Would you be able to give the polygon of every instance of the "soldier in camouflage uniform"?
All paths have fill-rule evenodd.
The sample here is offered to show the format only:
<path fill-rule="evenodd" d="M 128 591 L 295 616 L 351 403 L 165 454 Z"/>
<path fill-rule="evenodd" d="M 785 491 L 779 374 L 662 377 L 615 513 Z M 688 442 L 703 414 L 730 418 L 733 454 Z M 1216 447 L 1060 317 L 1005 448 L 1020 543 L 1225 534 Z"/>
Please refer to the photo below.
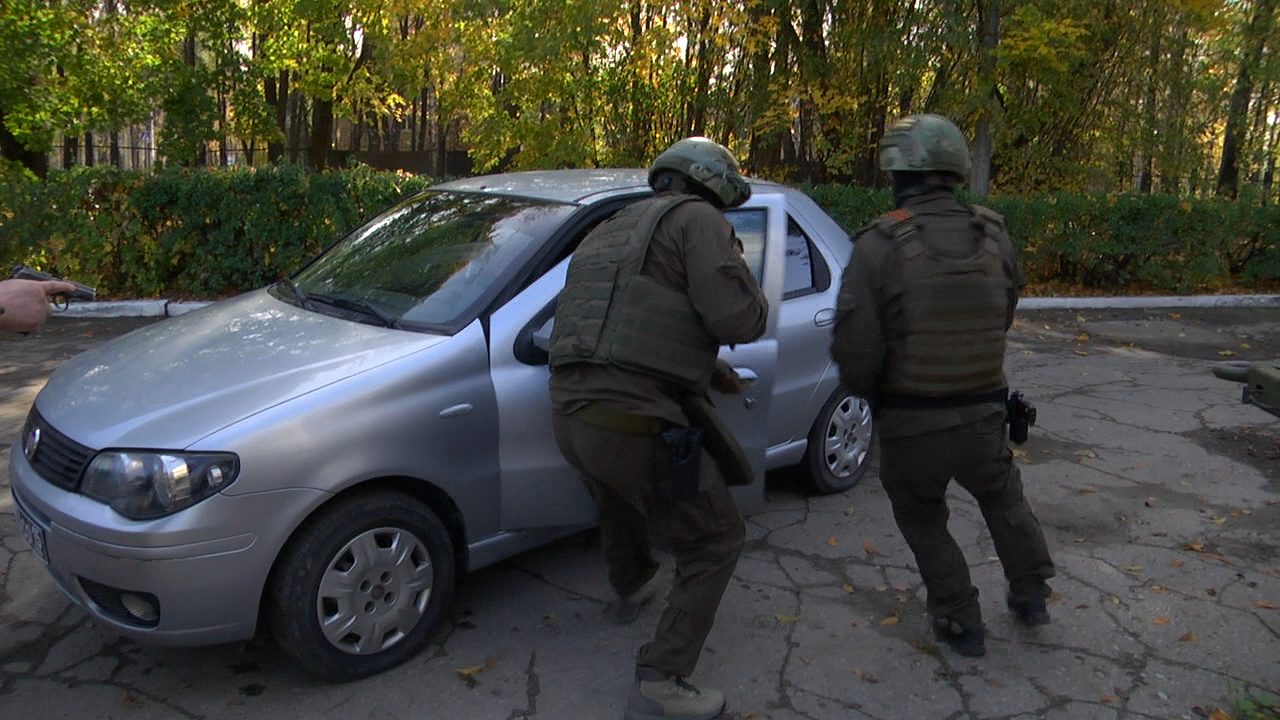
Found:
<path fill-rule="evenodd" d="M 845 388 L 868 399 L 876 416 L 881 448 L 880 477 L 892 505 L 896 522 L 913 553 L 927 589 L 927 605 L 937 637 L 965 656 L 985 654 L 985 631 L 978 599 L 963 553 L 947 529 L 946 489 L 953 478 L 977 500 L 1008 581 L 1007 602 L 1016 619 L 1029 626 L 1050 622 L 1044 603 L 1054 568 L 1039 522 L 1029 506 L 1005 436 L 1007 384 L 1003 369 L 1007 330 L 1012 322 L 1022 278 L 1001 216 L 988 209 L 959 203 L 954 192 L 968 175 L 969 159 L 965 138 L 951 121 L 937 115 L 916 115 L 900 121 L 887 132 L 880 146 L 880 168 L 891 173 L 896 208 L 860 231 L 839 294 L 832 349 Z"/>
<path fill-rule="evenodd" d="M 726 485 L 740 475 L 731 463 L 721 467 L 704 448 L 732 446 L 742 453 L 731 435 L 716 433 L 719 443 L 701 442 L 717 431 L 705 399 L 709 386 L 722 392 L 743 390 L 734 371 L 717 357 L 719 345 L 750 342 L 763 334 L 769 307 L 742 255 L 742 246 L 721 210 L 743 203 L 751 192 L 729 151 L 708 139 L 694 137 L 676 143 L 654 159 L 648 177 L 655 194 L 621 210 L 589 233 L 574 253 L 558 303 L 550 351 L 553 431 L 562 454 L 580 473 L 596 504 L 609 580 L 618 597 L 612 609 L 618 621 L 628 622 L 655 593 L 659 567 L 651 552 L 655 527 L 661 528 L 675 558 L 675 580 L 653 640 L 639 649 L 635 681 L 625 713 L 626 720 L 672 718 L 708 720 L 723 714 L 724 693 L 691 685 L 684 678 L 692 673 L 743 545 L 746 528 Z"/>

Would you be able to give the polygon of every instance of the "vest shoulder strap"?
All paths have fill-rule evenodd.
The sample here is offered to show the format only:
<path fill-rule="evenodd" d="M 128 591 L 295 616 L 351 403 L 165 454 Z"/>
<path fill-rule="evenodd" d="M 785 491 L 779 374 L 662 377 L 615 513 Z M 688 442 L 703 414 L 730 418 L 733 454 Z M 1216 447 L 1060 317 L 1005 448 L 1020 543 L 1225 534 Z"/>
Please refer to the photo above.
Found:
<path fill-rule="evenodd" d="M 687 194 L 678 194 L 669 196 L 657 196 L 648 200 L 649 205 L 640 216 L 632 231 L 632 241 L 639 245 L 639 260 L 642 264 L 657 226 L 667 213 L 683 203 L 702 199 L 695 195 Z"/>

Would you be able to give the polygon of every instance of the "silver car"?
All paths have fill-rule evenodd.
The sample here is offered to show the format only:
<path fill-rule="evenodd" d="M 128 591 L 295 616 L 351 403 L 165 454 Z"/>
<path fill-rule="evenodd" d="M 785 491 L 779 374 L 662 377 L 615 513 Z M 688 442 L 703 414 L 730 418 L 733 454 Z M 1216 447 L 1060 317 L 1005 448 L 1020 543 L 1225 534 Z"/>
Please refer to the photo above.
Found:
<path fill-rule="evenodd" d="M 194 646 L 246 639 L 266 628 L 303 668 L 330 681 L 350 680 L 386 670 L 421 651 L 445 616 L 457 576 L 593 525 L 596 511 L 583 486 L 558 452 L 550 430 L 546 342 L 570 254 L 585 233 L 617 209 L 649 192 L 643 170 L 565 170 L 488 176 L 445 183 L 391 208 L 345 237 L 288 280 L 141 329 L 78 356 L 59 367 L 39 394 L 10 459 L 11 486 L 21 530 L 60 588 L 101 623 L 137 640 Z M 848 235 L 804 193 L 758 180 L 746 205 L 727 211 L 771 306 L 767 332 L 758 341 L 720 350 L 751 386 L 745 395 L 714 398 L 758 470 L 754 484 L 734 490 L 745 513 L 763 506 L 764 470 L 803 463 L 816 492 L 838 492 L 854 485 L 869 465 L 873 423 L 866 403 L 840 390 L 828 347 L 840 274 L 852 250 Z"/>

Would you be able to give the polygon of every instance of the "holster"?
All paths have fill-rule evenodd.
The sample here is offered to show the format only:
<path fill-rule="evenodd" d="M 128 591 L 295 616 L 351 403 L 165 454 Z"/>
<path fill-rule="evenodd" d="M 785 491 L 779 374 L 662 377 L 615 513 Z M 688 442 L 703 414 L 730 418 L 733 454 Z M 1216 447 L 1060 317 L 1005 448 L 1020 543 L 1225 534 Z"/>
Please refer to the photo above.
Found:
<path fill-rule="evenodd" d="M 720 469 L 727 485 L 734 486 L 750 485 L 754 480 L 755 472 L 743 449 L 734 436 L 715 411 L 709 399 L 704 396 L 688 395 L 681 401 L 682 409 L 693 425 L 703 429 L 703 444 Z"/>
<path fill-rule="evenodd" d="M 661 432 L 660 436 L 667 447 L 671 473 L 670 498 L 676 501 L 688 500 L 697 496 L 699 489 L 700 462 L 702 447 L 702 429 L 695 426 L 671 426 Z"/>

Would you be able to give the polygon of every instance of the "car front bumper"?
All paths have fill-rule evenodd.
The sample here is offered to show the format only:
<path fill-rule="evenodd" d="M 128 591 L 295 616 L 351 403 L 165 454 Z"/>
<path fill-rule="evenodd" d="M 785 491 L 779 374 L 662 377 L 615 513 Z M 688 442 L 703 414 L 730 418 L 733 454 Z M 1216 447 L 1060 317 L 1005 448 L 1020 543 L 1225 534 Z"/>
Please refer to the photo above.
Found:
<path fill-rule="evenodd" d="M 101 623 L 133 639 L 167 645 L 206 645 L 248 639 L 255 635 L 262 592 L 276 554 L 298 521 L 319 501 L 317 491 L 298 489 L 232 496 L 216 495 L 171 516 L 145 521 L 135 521 L 122 517 L 103 504 L 77 493 L 65 491 L 39 478 L 17 445 L 11 450 L 9 468 L 12 494 L 19 523 L 43 546 L 46 567 L 60 589 Z"/>

